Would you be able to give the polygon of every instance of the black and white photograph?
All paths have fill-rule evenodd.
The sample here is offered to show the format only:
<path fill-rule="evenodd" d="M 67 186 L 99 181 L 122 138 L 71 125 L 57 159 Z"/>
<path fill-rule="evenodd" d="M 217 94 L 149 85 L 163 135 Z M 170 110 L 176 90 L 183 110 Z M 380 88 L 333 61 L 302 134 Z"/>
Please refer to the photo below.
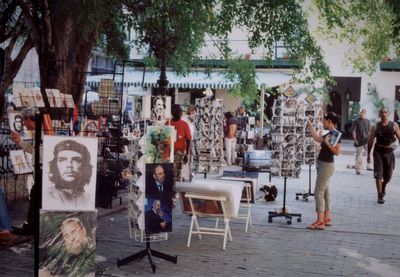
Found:
<path fill-rule="evenodd" d="M 159 121 L 163 122 L 166 120 L 171 117 L 171 97 L 165 96 L 144 96 L 142 99 L 142 118 L 145 119 L 149 119 L 153 121 Z"/>
<path fill-rule="evenodd" d="M 95 209 L 95 199 L 98 139 L 94 138 L 77 137 L 49 136 L 45 135 L 43 138 L 43 177 L 42 208 L 45 210 L 57 210 L 82 211 Z"/>
<path fill-rule="evenodd" d="M 31 131 L 28 130 L 24 124 L 24 120 L 20 112 L 9 112 L 8 115 L 10 130 L 15 132 L 19 135 L 22 140 L 28 140 L 32 139 L 32 135 Z"/>
<path fill-rule="evenodd" d="M 39 271 L 38 275 L 41 277 L 58 276 L 95 276 L 96 237 L 97 221 L 97 217 L 96 212 L 50 212 L 42 210 L 40 216 L 39 258 Z"/>
<path fill-rule="evenodd" d="M 130 115 L 132 123 L 133 121 L 137 121 L 142 119 L 142 97 L 140 96 L 131 96 L 131 99 L 130 99 L 132 107 L 131 113 Z"/>

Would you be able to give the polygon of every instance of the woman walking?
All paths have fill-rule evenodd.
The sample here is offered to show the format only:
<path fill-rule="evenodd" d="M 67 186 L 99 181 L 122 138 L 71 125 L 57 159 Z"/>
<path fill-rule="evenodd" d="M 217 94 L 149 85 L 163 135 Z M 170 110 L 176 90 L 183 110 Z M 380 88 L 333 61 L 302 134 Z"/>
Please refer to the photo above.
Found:
<path fill-rule="evenodd" d="M 321 147 L 317 161 L 317 175 L 314 193 L 315 202 L 316 204 L 317 220 L 313 223 L 307 226 L 308 229 L 317 230 L 324 230 L 326 226 L 331 226 L 330 204 L 329 181 L 335 170 L 334 163 L 334 156 L 340 154 L 340 136 L 338 142 L 333 142 L 332 137 L 338 132 L 335 128 L 341 117 L 332 112 L 328 112 L 323 118 L 323 127 L 329 131 L 327 134 L 320 136 L 312 125 L 311 121 L 307 120 L 307 125 L 314 140 L 320 143 Z"/>

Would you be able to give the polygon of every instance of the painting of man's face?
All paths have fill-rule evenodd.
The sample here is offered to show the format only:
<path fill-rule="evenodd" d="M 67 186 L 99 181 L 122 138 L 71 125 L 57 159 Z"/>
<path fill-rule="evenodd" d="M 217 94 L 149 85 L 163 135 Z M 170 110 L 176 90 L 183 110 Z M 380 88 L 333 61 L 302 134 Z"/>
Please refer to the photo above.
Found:
<path fill-rule="evenodd" d="M 79 176 L 81 172 L 82 162 L 82 155 L 79 153 L 74 151 L 68 150 L 63 150 L 65 151 L 61 151 L 58 153 L 57 162 L 57 168 L 62 179 L 67 182 L 71 182 L 76 181 Z"/>
<path fill-rule="evenodd" d="M 80 254 L 84 250 L 88 243 L 88 240 L 86 236 L 86 229 L 80 220 L 76 218 L 68 219 L 64 221 L 61 227 L 61 231 L 67 252 L 74 255 Z"/>

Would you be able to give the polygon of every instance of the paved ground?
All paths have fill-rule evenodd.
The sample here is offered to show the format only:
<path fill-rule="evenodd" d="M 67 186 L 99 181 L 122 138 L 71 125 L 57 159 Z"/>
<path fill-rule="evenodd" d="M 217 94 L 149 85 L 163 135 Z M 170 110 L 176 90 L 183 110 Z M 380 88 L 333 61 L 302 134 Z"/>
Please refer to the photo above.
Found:
<path fill-rule="evenodd" d="M 154 257 L 157 268 L 156 276 L 321 276 L 400 276 L 400 158 L 396 159 L 397 165 L 393 178 L 387 189 L 386 204 L 378 205 L 372 172 L 366 171 L 360 176 L 346 167 L 354 161 L 350 144 L 344 144 L 343 154 L 337 158 L 335 175 L 331 179 L 332 211 L 333 225 L 322 231 L 309 231 L 305 226 L 315 220 L 315 204 L 313 196 L 307 201 L 295 199 L 295 193 L 308 189 L 308 168 L 305 166 L 300 179 L 288 179 L 287 184 L 287 204 L 293 212 L 302 213 L 302 222 L 294 222 L 289 226 L 283 218 L 274 219 L 273 223 L 268 223 L 267 213 L 282 206 L 283 179 L 273 178 L 272 182 L 279 188 L 278 200 L 274 202 L 257 201 L 253 208 L 253 224 L 248 233 L 244 232 L 244 221 L 235 219 L 231 226 L 233 242 L 228 242 L 226 250 L 222 251 L 222 237 L 204 236 L 202 240 L 193 236 L 191 248 L 186 248 L 186 242 L 190 221 L 190 217 L 181 213 L 179 206 L 174 212 L 174 225 L 168 241 L 156 242 L 152 243 L 152 248 L 172 255 L 178 255 L 178 264 L 173 264 Z M 147 259 L 137 260 L 119 268 L 115 265 L 117 260 L 143 249 L 144 245 L 129 238 L 126 208 L 116 206 L 111 210 L 99 209 L 96 260 L 97 276 L 154 276 Z M 30 242 L 7 250 L 0 251 L 0 276 L 31 276 L 33 271 L 33 250 Z M 17 203 L 10 206 L 16 222 L 21 221 L 21 213 L 18 208 L 26 206 L 26 203 Z M 259 186 L 268 180 L 268 174 L 259 174 Z M 312 167 L 312 188 L 315 180 L 315 168 Z"/>

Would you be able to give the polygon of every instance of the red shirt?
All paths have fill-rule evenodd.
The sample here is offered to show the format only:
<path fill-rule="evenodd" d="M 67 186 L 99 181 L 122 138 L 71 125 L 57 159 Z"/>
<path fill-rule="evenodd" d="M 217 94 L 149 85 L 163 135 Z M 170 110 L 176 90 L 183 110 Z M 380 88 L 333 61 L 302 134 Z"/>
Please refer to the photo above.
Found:
<path fill-rule="evenodd" d="M 181 120 L 175 121 L 171 120 L 170 123 L 171 126 L 174 126 L 177 133 L 177 137 L 176 141 L 174 145 L 174 151 L 178 151 L 185 152 L 186 150 L 186 140 L 192 140 L 192 138 L 189 126 L 186 122 L 180 119 Z M 169 125 L 167 121 L 166 125 Z"/>

